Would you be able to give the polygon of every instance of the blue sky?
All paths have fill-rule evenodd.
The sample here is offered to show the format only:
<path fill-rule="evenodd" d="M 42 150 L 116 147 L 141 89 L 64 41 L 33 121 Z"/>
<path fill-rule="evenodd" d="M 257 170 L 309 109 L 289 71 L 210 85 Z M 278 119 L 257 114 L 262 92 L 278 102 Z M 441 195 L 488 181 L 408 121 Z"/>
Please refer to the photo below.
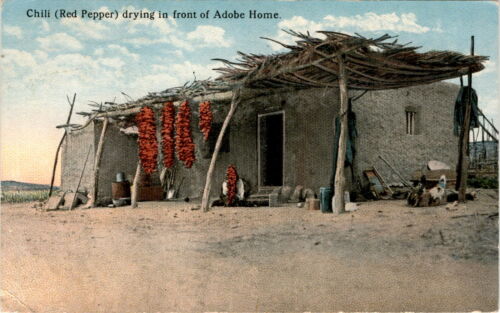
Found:
<path fill-rule="evenodd" d="M 61 133 L 53 126 L 63 123 L 67 114 L 66 95 L 78 93 L 76 111 L 89 110 L 88 101 L 125 101 L 122 91 L 135 98 L 192 80 L 194 71 L 198 79 L 218 76 L 212 69 L 220 65 L 211 58 L 235 59 L 237 51 L 269 54 L 283 51 L 279 47 L 258 37 L 265 36 L 289 42 L 289 38 L 279 29 L 289 28 L 299 31 L 314 31 L 324 29 L 352 33 L 356 32 L 368 37 L 384 34 L 399 35 L 399 42 L 410 42 L 426 50 L 453 50 L 469 54 L 471 34 L 476 38 L 475 54 L 491 56 L 483 73 L 474 76 L 474 86 L 479 93 L 480 107 L 499 124 L 500 120 L 498 105 L 498 5 L 494 2 L 425 2 L 391 2 L 277 1 L 35 1 L 5 0 L 2 9 L 2 87 L 0 117 L 2 179 L 21 179 L 38 182 L 48 182 L 53 154 Z M 254 9 L 260 12 L 277 12 L 280 19 L 158 19 L 157 11 L 167 12 L 171 15 L 174 10 L 200 13 L 210 10 L 210 18 L 217 11 L 244 12 L 248 17 L 248 11 Z M 142 19 L 93 20 L 77 18 L 54 19 L 56 9 L 100 11 L 155 12 L 154 20 Z M 51 11 L 51 18 L 27 18 L 27 9 L 47 9 Z"/>

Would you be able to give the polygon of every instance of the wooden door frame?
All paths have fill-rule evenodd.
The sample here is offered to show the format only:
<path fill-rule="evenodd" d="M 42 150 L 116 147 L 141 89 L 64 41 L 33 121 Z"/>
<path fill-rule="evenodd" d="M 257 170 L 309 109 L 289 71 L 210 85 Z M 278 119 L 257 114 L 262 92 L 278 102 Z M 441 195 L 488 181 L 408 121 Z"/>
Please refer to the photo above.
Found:
<path fill-rule="evenodd" d="M 285 176 L 285 152 L 286 144 L 285 146 L 286 138 L 286 119 L 284 110 L 280 110 L 274 112 L 258 114 L 257 117 L 257 153 L 258 159 L 257 157 L 258 181 L 258 190 L 267 190 L 275 188 L 280 186 L 266 186 L 262 185 L 261 168 L 261 128 L 260 130 L 261 124 L 261 118 L 272 115 L 282 115 L 282 121 L 283 119 L 282 128 L 283 133 L 282 162 L 282 179 L 281 186 L 284 186 Z"/>

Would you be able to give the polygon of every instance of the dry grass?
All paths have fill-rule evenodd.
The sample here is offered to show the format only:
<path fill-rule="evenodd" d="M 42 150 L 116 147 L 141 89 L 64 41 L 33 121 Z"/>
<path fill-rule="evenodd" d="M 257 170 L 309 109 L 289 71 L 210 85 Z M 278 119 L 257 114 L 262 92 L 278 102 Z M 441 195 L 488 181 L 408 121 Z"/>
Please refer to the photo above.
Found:
<path fill-rule="evenodd" d="M 0 197 L 2 203 L 18 203 L 36 201 L 43 201 L 48 199 L 49 189 L 45 190 L 28 190 L 6 191 L 2 191 Z"/>

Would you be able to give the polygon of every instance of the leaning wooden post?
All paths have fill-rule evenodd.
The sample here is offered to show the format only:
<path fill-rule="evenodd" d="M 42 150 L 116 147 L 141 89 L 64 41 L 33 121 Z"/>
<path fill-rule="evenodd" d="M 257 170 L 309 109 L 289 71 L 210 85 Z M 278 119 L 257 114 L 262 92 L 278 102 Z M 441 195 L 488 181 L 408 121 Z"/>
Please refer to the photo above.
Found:
<path fill-rule="evenodd" d="M 209 208 L 209 200 L 214 171 L 216 162 L 222 143 L 226 130 L 229 124 L 240 101 L 240 93 L 242 87 L 238 87 L 238 88 L 234 90 L 231 102 L 230 109 L 223 123 L 220 133 L 219 133 L 211 160 L 207 173 L 206 182 L 203 193 L 201 207 L 204 212 L 207 212 Z"/>
<path fill-rule="evenodd" d="M 49 192 L 49 198 L 52 194 L 55 177 L 55 174 L 58 162 L 59 154 L 60 150 L 65 139 L 67 135 L 68 130 L 65 127 L 65 131 L 60 141 L 56 150 L 55 158 L 53 166 L 52 173 L 51 182 Z M 76 98 L 76 92 L 73 97 L 73 98 L 72 102 L 69 101 L 69 97 L 67 96 L 68 103 L 70 104 L 70 109 L 67 120 L 66 119 L 66 124 L 67 126 L 70 122 L 75 102 Z"/>
<path fill-rule="evenodd" d="M 91 203 L 91 207 L 95 207 L 97 203 L 98 189 L 99 174 L 100 164 L 105 138 L 105 135 L 109 120 L 107 117 L 104 120 L 103 127 L 100 136 L 97 149 L 94 160 L 93 184 L 92 188 Z"/>
<path fill-rule="evenodd" d="M 469 70 L 468 77 L 468 91 L 466 105 L 465 109 L 465 113 L 463 117 L 463 122 L 461 126 L 459 145 L 457 171 L 457 184 L 456 189 L 458 192 L 458 201 L 465 202 L 466 198 L 466 193 L 468 173 L 468 158 L 469 144 L 470 122 L 472 106 L 472 72 L 473 71 Z M 471 55 L 474 55 L 474 36 L 471 36 Z"/>
<path fill-rule="evenodd" d="M 333 210 L 334 213 L 340 213 L 345 212 L 345 201 L 344 194 L 346 182 L 344 166 L 345 162 L 347 141 L 348 125 L 348 102 L 347 83 L 347 79 L 344 62 L 344 56 L 342 55 L 337 58 L 339 69 L 339 74 L 338 79 L 340 95 L 340 133 L 335 180 L 335 188 L 334 192 L 335 198 Z"/>
<path fill-rule="evenodd" d="M 132 188 L 131 200 L 131 204 L 132 208 L 137 208 L 138 206 L 137 199 L 138 201 L 139 184 L 141 172 L 141 162 L 139 158 L 138 162 L 134 178 Z"/>

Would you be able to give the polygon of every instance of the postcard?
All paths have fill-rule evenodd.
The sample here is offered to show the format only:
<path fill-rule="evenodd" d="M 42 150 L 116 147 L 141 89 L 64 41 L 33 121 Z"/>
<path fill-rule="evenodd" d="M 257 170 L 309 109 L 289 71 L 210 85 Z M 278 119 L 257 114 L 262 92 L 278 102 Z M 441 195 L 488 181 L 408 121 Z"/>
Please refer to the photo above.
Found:
<path fill-rule="evenodd" d="M 500 126 L 498 61 L 498 1 L 324 1 L 320 0 L 228 1 L 48 0 L 33 1 L 7 0 L 2 2 L 1 37 L 0 151 L 1 209 L 1 312 L 213 312 L 326 311 L 330 312 L 417 311 L 497 311 L 498 305 L 498 130 Z"/>

